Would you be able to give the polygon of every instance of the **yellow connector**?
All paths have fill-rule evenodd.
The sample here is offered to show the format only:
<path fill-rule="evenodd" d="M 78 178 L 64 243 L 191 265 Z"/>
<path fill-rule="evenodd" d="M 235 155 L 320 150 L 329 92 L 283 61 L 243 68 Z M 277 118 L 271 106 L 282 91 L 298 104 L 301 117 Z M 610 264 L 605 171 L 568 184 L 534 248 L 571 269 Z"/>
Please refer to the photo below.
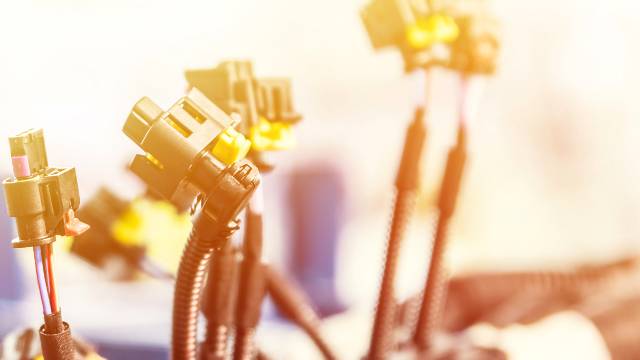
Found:
<path fill-rule="evenodd" d="M 173 272 L 178 268 L 179 257 L 175 254 L 179 254 L 183 244 L 174 240 L 187 237 L 192 227 L 189 214 L 185 212 L 178 212 L 174 206 L 165 201 L 153 201 L 142 197 L 133 201 L 128 208 L 111 226 L 111 235 L 121 244 L 127 246 L 136 246 L 145 247 L 149 257 L 160 264 L 165 268 Z"/>
<path fill-rule="evenodd" d="M 245 157 L 251 148 L 251 142 L 244 137 L 243 135 L 233 128 L 228 128 L 220 134 L 219 134 L 214 145 L 211 150 L 212 155 L 225 164 L 229 165 Z"/>
<path fill-rule="evenodd" d="M 415 23 L 407 27 L 406 34 L 408 43 L 412 48 L 419 49 L 427 48 L 437 43 L 450 43 L 456 40 L 459 35 L 459 29 L 454 19 L 450 16 L 443 14 L 435 14 L 422 19 L 418 19 Z"/>
<path fill-rule="evenodd" d="M 295 136 L 291 124 L 280 122 L 271 122 L 261 116 L 259 122 L 250 128 L 250 138 L 253 149 L 257 151 L 272 151 L 289 149 L 295 145 Z"/>

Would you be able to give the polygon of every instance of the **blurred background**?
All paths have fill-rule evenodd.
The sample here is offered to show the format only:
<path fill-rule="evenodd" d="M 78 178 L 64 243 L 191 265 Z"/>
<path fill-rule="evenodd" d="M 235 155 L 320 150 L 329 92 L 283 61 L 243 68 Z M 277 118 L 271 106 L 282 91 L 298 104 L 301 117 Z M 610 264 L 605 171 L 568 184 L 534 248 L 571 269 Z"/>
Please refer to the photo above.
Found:
<path fill-rule="evenodd" d="M 125 166 L 138 150 L 120 131 L 134 102 L 146 95 L 166 109 L 185 93 L 185 69 L 212 67 L 224 59 L 251 59 L 257 76 L 284 76 L 292 78 L 294 105 L 305 118 L 297 128 L 298 147 L 278 156 L 278 167 L 266 180 L 267 205 L 266 244 L 267 259 L 281 267 L 289 254 L 286 240 L 291 224 L 285 201 L 291 175 L 304 165 L 321 164 L 330 168 L 343 188 L 337 195 L 341 205 L 336 254 L 336 293 L 341 303 L 370 311 L 374 303 L 393 194 L 393 184 L 405 130 L 415 105 L 425 100 L 425 84 L 421 74 L 404 75 L 400 54 L 393 50 L 374 53 L 359 16 L 363 0 L 298 1 L 292 0 L 180 1 L 60 1 L 0 2 L 0 140 L 30 127 L 44 127 L 50 164 L 77 167 L 81 195 L 86 200 L 103 184 L 127 198 L 139 194 L 143 188 Z M 640 149 L 640 112 L 635 84 L 640 83 L 640 47 L 636 46 L 640 31 L 637 20 L 640 4 L 632 0 L 575 0 L 555 1 L 495 0 L 489 3 L 502 25 L 502 49 L 496 76 L 474 79 L 474 115 L 470 122 L 470 166 L 465 176 L 449 253 L 454 274 L 480 270 L 566 267 L 577 263 L 606 261 L 640 250 L 640 193 L 635 189 L 640 180 L 640 162 L 634 161 Z M 423 184 L 419 210 L 404 248 L 399 291 L 406 296 L 419 290 L 426 271 L 434 204 L 448 147 L 454 140 L 459 77 L 445 70 L 433 70 L 428 110 L 429 136 L 423 166 Z M 84 305 L 75 295 L 93 274 L 65 276 L 65 261 L 57 260 L 63 304 Z M 0 174 L 10 174 L 10 160 L 7 141 L 0 142 Z M 160 301 L 159 307 L 170 305 L 170 286 L 166 286 L 164 299 L 149 300 L 139 293 L 138 302 Z M 85 312 L 66 312 L 71 322 L 78 322 Z M 38 311 L 25 311 L 25 317 L 37 321 Z M 24 276 L 31 279 L 33 270 L 25 265 Z M 27 291 L 27 298 L 36 300 L 35 291 Z"/>

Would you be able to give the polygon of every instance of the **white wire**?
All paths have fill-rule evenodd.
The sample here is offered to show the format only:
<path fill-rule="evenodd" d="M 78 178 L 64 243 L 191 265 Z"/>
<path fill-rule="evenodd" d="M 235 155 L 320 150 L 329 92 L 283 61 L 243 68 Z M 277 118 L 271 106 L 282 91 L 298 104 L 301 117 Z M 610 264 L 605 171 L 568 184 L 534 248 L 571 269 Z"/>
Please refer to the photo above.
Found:
<path fill-rule="evenodd" d="M 39 291 L 44 313 L 46 315 L 52 315 L 51 304 L 44 275 L 44 269 L 41 249 L 38 245 L 33 247 L 35 261 L 36 265 L 36 274 L 38 286 Z"/>
<path fill-rule="evenodd" d="M 484 79 L 476 76 L 467 76 L 466 79 L 461 79 L 461 89 L 460 110 L 460 114 L 465 120 L 467 124 L 471 124 L 476 119 L 484 85 L 485 84 Z"/>
<path fill-rule="evenodd" d="M 469 76 L 465 74 L 460 76 L 460 93 L 459 102 L 458 107 L 459 105 L 459 121 L 464 124 L 464 123 L 468 123 L 469 119 L 469 99 L 470 85 L 471 81 Z"/>
<path fill-rule="evenodd" d="M 422 71 L 416 71 L 414 75 L 412 75 L 416 84 L 417 90 L 415 93 L 415 99 L 414 101 L 416 106 L 424 107 L 425 109 L 429 110 L 430 103 L 432 75 L 432 71 L 429 69 L 425 69 Z"/>

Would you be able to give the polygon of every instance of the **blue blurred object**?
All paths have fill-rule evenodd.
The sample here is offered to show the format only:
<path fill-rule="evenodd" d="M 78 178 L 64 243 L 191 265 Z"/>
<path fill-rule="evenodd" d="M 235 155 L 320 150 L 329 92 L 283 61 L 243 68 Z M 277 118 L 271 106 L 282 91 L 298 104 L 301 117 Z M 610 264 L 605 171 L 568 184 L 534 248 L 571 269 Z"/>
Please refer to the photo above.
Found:
<path fill-rule="evenodd" d="M 133 360 L 153 360 L 170 359 L 170 353 L 167 347 L 156 346 L 158 347 L 139 345 L 128 345 L 116 343 L 100 342 L 94 342 L 95 345 L 99 354 L 106 359 Z"/>
<path fill-rule="evenodd" d="M 287 196 L 290 224 L 290 234 L 288 271 L 298 282 L 313 301 L 316 308 L 321 316 L 328 316 L 344 310 L 344 306 L 338 301 L 335 290 L 336 272 L 336 254 L 339 234 L 343 225 L 345 194 L 342 172 L 335 165 L 325 162 L 313 162 L 298 168 L 294 169 L 290 176 Z"/>
<path fill-rule="evenodd" d="M 23 276 L 16 256 L 16 252 L 11 245 L 11 241 L 15 233 L 13 221 L 7 216 L 4 196 L 4 192 L 0 190 L 0 340 L 10 331 L 15 330 L 15 326 L 19 326 L 22 321 L 22 313 L 16 310 L 25 295 L 26 289 L 23 283 Z"/>
<path fill-rule="evenodd" d="M 13 221 L 8 217 L 4 197 L 4 192 L 0 190 L 0 280 L 0 300 L 21 300 L 25 294 L 25 288 L 22 282 L 23 277 L 16 257 L 16 252 L 11 245 L 11 241 L 15 234 Z"/>

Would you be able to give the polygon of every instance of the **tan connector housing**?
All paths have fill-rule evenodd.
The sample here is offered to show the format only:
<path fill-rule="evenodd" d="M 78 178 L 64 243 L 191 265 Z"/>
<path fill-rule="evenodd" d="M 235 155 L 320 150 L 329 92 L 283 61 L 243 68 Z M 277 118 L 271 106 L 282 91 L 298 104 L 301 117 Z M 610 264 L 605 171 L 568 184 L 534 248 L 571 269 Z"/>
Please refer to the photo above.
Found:
<path fill-rule="evenodd" d="M 404 61 L 405 71 L 410 72 L 419 68 L 444 67 L 467 75 L 476 74 L 490 74 L 494 72 L 500 48 L 499 27 L 494 17 L 487 13 L 483 5 L 475 2 L 449 0 L 436 2 L 424 0 L 371 0 L 362 10 L 361 17 L 374 50 L 395 46 L 401 53 Z"/>
<path fill-rule="evenodd" d="M 146 155 L 136 155 L 130 166 L 132 171 L 140 177 L 152 191 L 174 203 L 181 210 L 187 210 L 198 194 L 205 191 L 212 176 L 219 173 L 229 165 L 243 158 L 250 148 L 250 143 L 239 133 L 233 129 L 237 122 L 213 104 L 198 89 L 194 88 L 186 96 L 182 98 L 168 110 L 164 111 L 146 96 L 136 103 L 127 119 L 123 129 L 125 134 L 145 151 Z"/>
<path fill-rule="evenodd" d="M 75 168 L 51 168 L 48 164 L 43 133 L 42 129 L 32 129 L 9 138 L 12 158 L 14 165 L 15 176 L 4 180 L 3 184 L 5 195 L 8 215 L 16 218 L 18 237 L 12 244 L 16 248 L 45 245 L 55 241 L 57 235 L 70 235 L 72 222 L 76 220 L 72 213 L 79 208 L 80 200 Z M 86 230 L 87 226 L 81 223 L 79 232 Z M 67 220 L 65 216 L 72 216 Z"/>
<path fill-rule="evenodd" d="M 290 81 L 286 78 L 256 78 L 251 61 L 224 61 L 214 68 L 190 70 L 185 72 L 186 79 L 190 85 L 199 89 L 210 99 L 228 114 L 235 113 L 241 116 L 242 122 L 238 128 L 245 136 L 249 136 L 251 128 L 258 125 L 261 118 L 273 123 L 293 124 L 301 120 L 301 115 L 294 110 L 293 106 Z"/>

